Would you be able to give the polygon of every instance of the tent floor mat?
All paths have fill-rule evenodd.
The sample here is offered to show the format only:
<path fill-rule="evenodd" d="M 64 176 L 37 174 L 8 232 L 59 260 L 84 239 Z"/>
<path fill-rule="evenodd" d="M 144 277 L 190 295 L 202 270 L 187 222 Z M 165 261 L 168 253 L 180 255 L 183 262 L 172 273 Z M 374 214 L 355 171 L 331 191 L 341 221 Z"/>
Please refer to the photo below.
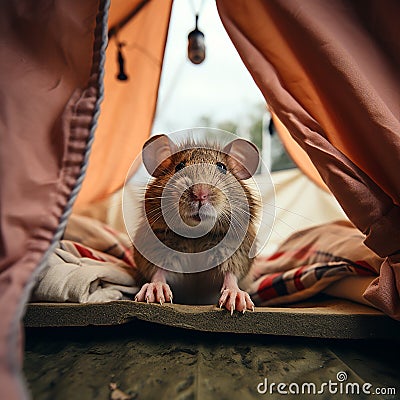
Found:
<path fill-rule="evenodd" d="M 33 400 L 78 400 L 110 399 L 109 383 L 116 382 L 119 388 L 136 400 L 156 399 L 161 400 L 209 400 L 312 399 L 327 399 L 398 400 L 400 391 L 400 370 L 398 366 L 400 355 L 399 341 L 390 340 L 346 340 L 247 334 L 202 332 L 157 324 L 138 320 L 126 324 L 110 326 L 101 326 L 34 328 L 25 328 L 24 372 Z M 306 386 L 304 394 L 281 395 L 277 393 L 277 384 L 284 382 L 302 388 L 303 383 L 314 384 L 317 391 L 324 390 L 323 394 L 311 395 Z M 358 384 L 361 394 L 346 394 L 347 386 L 343 386 L 343 395 L 339 392 L 338 382 L 351 385 Z M 273 393 L 259 394 L 256 388 L 266 380 Z M 362 388 L 365 383 L 372 394 L 379 388 L 384 395 L 362 394 Z M 331 380 L 337 392 L 329 392 L 327 385 Z M 268 318 L 265 312 L 258 311 L 254 314 Z M 223 313 L 213 315 L 224 318 Z M 330 325 L 335 330 L 335 322 Z"/>
<path fill-rule="evenodd" d="M 27 327 L 73 327 L 119 325 L 140 320 L 158 324 L 199 331 L 286 336 L 309 337 L 343 339 L 355 339 L 378 338 L 392 339 L 400 338 L 400 323 L 392 319 L 375 309 L 348 301 L 324 297 L 315 300 L 284 307 L 256 307 L 255 312 L 236 313 L 232 316 L 226 310 L 222 310 L 213 305 L 201 306 L 194 306 L 174 304 L 165 305 L 138 303 L 129 300 L 97 304 L 53 303 L 29 303 L 23 323 Z"/>

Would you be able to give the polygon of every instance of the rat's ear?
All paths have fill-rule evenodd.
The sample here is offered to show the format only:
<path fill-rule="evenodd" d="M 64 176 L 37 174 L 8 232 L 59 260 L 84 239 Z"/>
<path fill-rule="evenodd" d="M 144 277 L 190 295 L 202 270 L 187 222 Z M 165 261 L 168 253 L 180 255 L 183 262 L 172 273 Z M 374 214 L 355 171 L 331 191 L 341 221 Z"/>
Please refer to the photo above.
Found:
<path fill-rule="evenodd" d="M 242 180 L 247 179 L 254 175 L 257 170 L 259 163 L 259 152 L 256 146 L 250 142 L 246 140 L 242 139 L 235 139 L 223 148 L 223 152 L 229 155 L 229 159 L 228 163 L 234 174 L 238 178 Z"/>
<path fill-rule="evenodd" d="M 145 167 L 149 174 L 154 177 L 158 177 L 162 175 L 164 169 L 168 168 L 171 162 L 170 157 L 173 151 L 174 145 L 172 141 L 164 134 L 160 134 L 152 137 L 146 141 L 143 147 L 142 152 L 142 159 Z"/>

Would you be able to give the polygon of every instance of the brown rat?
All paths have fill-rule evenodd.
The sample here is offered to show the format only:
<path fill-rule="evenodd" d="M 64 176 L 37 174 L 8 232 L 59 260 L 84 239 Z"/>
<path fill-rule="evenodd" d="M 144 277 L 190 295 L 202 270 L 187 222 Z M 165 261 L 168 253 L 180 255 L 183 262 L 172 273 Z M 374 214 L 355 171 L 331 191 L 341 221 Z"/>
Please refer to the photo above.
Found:
<path fill-rule="evenodd" d="M 235 310 L 244 312 L 248 309 L 255 309 L 250 296 L 239 288 L 238 283 L 248 272 L 252 263 L 249 253 L 255 241 L 256 233 L 255 223 L 258 217 L 259 201 L 243 181 L 254 175 L 259 163 L 259 153 L 254 145 L 244 139 L 236 139 L 223 147 L 190 141 L 177 145 L 164 135 L 159 135 L 149 139 L 143 147 L 142 156 L 145 167 L 154 178 L 146 188 L 143 214 L 144 220 L 136 232 L 134 239 L 134 256 L 140 276 L 144 284 L 134 300 L 160 303 L 172 301 L 172 287 L 175 301 L 191 304 L 203 304 L 218 301 L 219 305 L 228 309 L 231 313 Z"/>

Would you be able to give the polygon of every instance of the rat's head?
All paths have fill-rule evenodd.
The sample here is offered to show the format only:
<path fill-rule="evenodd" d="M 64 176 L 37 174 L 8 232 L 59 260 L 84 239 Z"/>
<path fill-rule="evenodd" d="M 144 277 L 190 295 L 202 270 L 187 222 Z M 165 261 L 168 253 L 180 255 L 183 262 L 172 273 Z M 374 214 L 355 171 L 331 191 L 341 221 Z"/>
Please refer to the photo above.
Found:
<path fill-rule="evenodd" d="M 255 202 L 249 190 L 243 182 L 254 174 L 259 164 L 259 152 L 253 144 L 243 139 L 236 139 L 222 148 L 207 144 L 196 144 L 191 141 L 178 145 L 173 142 L 165 135 L 159 135 L 149 139 L 144 145 L 142 154 L 143 162 L 148 172 L 155 178 L 146 191 L 146 213 L 150 223 L 179 225 L 179 221 L 190 227 L 196 227 L 201 222 L 212 224 L 216 230 L 226 231 L 231 223 L 232 218 L 236 218 L 239 225 L 243 219 L 249 219 L 255 207 Z"/>

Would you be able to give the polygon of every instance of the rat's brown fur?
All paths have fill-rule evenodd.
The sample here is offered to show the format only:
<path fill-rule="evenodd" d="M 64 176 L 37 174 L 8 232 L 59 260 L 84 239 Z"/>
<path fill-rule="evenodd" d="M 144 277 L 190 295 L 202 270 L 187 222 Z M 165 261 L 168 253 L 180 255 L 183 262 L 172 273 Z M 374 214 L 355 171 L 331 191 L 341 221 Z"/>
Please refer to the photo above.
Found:
<path fill-rule="evenodd" d="M 152 230 L 159 240 L 169 248 L 186 253 L 197 253 L 214 247 L 224 238 L 231 224 L 235 224 L 237 231 L 242 230 L 243 240 L 235 252 L 228 258 L 211 271 L 184 275 L 206 275 L 212 279 L 218 277 L 219 280 L 226 272 L 231 272 L 239 279 L 243 278 L 249 271 L 252 261 L 249 257 L 249 251 L 255 240 L 256 232 L 255 223 L 259 210 L 259 203 L 244 182 L 237 178 L 235 164 L 231 157 L 215 146 L 211 149 L 209 145 L 196 145 L 187 143 L 178 148 L 178 152 L 172 155 L 161 165 L 156 177 L 148 186 L 145 193 L 145 213 Z M 163 190 L 174 178 L 176 165 L 184 161 L 186 166 L 193 166 L 190 170 L 193 177 L 206 178 L 210 186 L 220 183 L 224 184 L 224 193 L 217 188 L 210 189 L 210 200 L 217 212 L 217 220 L 211 231 L 199 238 L 185 238 L 173 232 L 168 226 L 161 212 L 161 198 L 163 194 Z M 175 207 L 184 221 L 190 225 L 190 193 L 186 193 L 181 187 L 178 179 L 176 185 L 178 202 L 172 197 L 171 207 Z M 143 281 L 150 281 L 158 268 L 146 259 L 140 252 L 135 249 L 134 256 L 138 271 Z M 217 161 L 227 166 L 228 174 L 222 174 L 216 167 Z M 240 208 L 247 200 L 247 204 L 241 212 Z M 143 235 L 143 231 L 139 229 L 136 235 Z M 243 191 L 237 189 L 237 181 L 241 187 Z M 185 176 L 184 168 L 180 175 Z M 233 205 L 229 205 L 228 199 Z"/>

